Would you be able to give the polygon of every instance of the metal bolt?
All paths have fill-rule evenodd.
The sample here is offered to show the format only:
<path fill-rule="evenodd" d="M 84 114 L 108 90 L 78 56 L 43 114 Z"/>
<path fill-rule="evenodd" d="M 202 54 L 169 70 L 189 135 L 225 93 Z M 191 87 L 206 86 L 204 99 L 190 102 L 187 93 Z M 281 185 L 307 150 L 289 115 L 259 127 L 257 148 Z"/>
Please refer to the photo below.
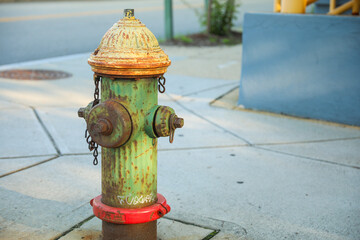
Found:
<path fill-rule="evenodd" d="M 85 108 L 80 108 L 78 111 L 78 117 L 85 118 Z"/>
<path fill-rule="evenodd" d="M 182 118 L 175 117 L 173 125 L 175 128 L 182 128 L 184 124 L 184 119 Z"/>
<path fill-rule="evenodd" d="M 110 135 L 112 133 L 113 129 L 113 127 L 110 121 L 106 119 L 99 119 L 97 123 L 92 126 L 93 131 L 99 134 L 106 135 Z"/>

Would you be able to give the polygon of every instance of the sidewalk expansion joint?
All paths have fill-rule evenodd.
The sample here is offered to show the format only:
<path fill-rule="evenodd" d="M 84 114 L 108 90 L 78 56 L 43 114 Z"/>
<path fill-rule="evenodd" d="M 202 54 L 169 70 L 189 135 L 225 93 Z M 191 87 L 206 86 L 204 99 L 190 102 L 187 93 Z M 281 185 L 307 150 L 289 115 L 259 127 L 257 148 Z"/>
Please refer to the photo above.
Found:
<path fill-rule="evenodd" d="M 228 91 L 224 93 L 216 98 L 209 102 L 209 105 L 211 105 L 215 103 L 217 101 L 218 101 L 227 95 L 234 91 L 234 90 L 239 88 L 240 86 L 238 85 Z"/>
<path fill-rule="evenodd" d="M 294 145 L 299 144 L 316 143 L 324 143 L 329 142 L 344 141 L 348 141 L 360 139 L 360 137 L 349 137 L 347 138 L 339 138 L 325 139 L 311 140 L 303 141 L 285 142 L 264 143 L 257 143 L 253 145 L 258 146 L 264 146 L 281 145 Z"/>
<path fill-rule="evenodd" d="M 92 215 L 91 216 L 76 224 L 64 232 L 54 238 L 53 239 L 53 240 L 57 240 L 66 235 L 72 231 L 77 228 L 80 228 L 81 226 L 95 217 L 96 216 Z"/>
<path fill-rule="evenodd" d="M 205 92 L 209 91 L 223 87 L 234 85 L 236 84 L 236 85 L 231 91 L 234 89 L 239 87 L 239 83 L 237 82 L 235 83 L 233 82 L 231 83 L 219 85 L 213 87 L 207 88 L 197 91 L 188 93 L 181 96 L 181 98 L 189 96 L 196 94 Z M 225 93 L 226 94 L 229 92 Z M 221 95 L 222 96 L 225 94 Z"/>
<path fill-rule="evenodd" d="M 165 219 L 166 219 L 181 223 L 183 224 L 197 227 L 210 230 L 217 231 L 218 231 L 219 233 L 220 229 L 216 229 L 206 226 L 199 224 L 198 224 L 191 222 L 186 221 L 175 218 L 170 217 L 166 216 L 162 217 Z"/>
<path fill-rule="evenodd" d="M 210 239 L 220 232 L 230 234 L 235 237 L 235 236 L 240 238 L 247 236 L 247 230 L 241 226 L 235 223 L 207 217 L 196 215 L 188 213 L 177 213 L 173 212 L 170 216 L 165 216 L 166 219 L 179 222 L 185 224 L 203 228 L 210 230 L 214 230 L 210 234 L 203 239 L 202 240 Z"/>
<path fill-rule="evenodd" d="M 59 156 L 63 155 L 62 154 L 54 139 L 47 128 L 39 115 L 37 111 L 34 107 L 30 107 L 33 111 L 38 121 L 42 127 L 52 144 L 56 151 Z"/>
<path fill-rule="evenodd" d="M 216 236 L 220 231 L 221 230 L 214 230 L 214 231 L 204 238 L 201 240 L 209 240 Z"/>
<path fill-rule="evenodd" d="M 323 159 L 315 158 L 304 156 L 294 154 L 280 151 L 271 149 L 269 149 L 258 146 L 254 145 L 256 146 L 251 146 L 253 147 L 262 150 L 271 152 L 280 154 L 285 155 L 291 156 L 304 159 L 309 160 L 320 162 L 327 164 L 330 164 L 340 166 L 357 169 L 360 169 L 360 167 L 359 166 L 355 166 L 341 163 L 338 163 Z"/>
<path fill-rule="evenodd" d="M 88 153 L 65 153 L 60 156 L 87 156 L 90 155 L 88 156 L 92 155 L 90 156 L 94 155 L 90 152 Z M 101 154 L 100 150 L 99 153 L 100 154 Z"/>
<path fill-rule="evenodd" d="M 41 155 L 36 155 L 20 156 L 16 156 L 4 157 L 0 157 L 0 159 L 12 159 L 27 158 L 31 158 L 42 157 L 55 156 L 55 154 L 39 154 Z"/>
<path fill-rule="evenodd" d="M 247 144 L 235 144 L 237 145 L 232 145 L 214 146 L 207 146 L 193 147 L 175 148 L 170 148 L 158 149 L 158 151 L 176 151 L 191 150 L 195 150 L 212 149 L 217 149 L 230 148 L 247 147 L 251 147 Z"/>
<path fill-rule="evenodd" d="M 50 161 L 56 159 L 60 157 L 58 156 L 54 156 L 54 157 L 47 159 L 43 161 L 38 162 L 36 163 L 22 168 L 9 172 L 2 175 L 0 175 L 0 178 L 8 176 L 21 171 L 34 167 L 39 165 Z"/>

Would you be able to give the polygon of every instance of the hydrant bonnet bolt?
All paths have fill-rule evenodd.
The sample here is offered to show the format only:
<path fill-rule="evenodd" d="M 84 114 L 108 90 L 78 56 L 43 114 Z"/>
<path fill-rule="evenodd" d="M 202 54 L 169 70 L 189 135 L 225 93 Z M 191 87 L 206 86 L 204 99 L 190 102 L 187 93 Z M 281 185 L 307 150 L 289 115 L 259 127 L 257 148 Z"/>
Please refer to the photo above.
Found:
<path fill-rule="evenodd" d="M 93 125 L 89 127 L 91 128 L 93 132 L 97 132 L 99 134 L 105 135 L 107 136 L 111 134 L 113 130 L 113 127 L 111 123 L 108 119 L 99 119 L 97 123 L 91 124 Z"/>

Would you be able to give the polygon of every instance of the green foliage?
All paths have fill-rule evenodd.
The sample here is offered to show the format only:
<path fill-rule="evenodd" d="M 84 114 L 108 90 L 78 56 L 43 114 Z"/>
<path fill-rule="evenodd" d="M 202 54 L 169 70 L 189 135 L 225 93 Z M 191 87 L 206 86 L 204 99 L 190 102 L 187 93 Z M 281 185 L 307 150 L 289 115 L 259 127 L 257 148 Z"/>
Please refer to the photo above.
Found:
<path fill-rule="evenodd" d="M 233 26 L 233 22 L 236 18 L 237 7 L 241 5 L 236 3 L 235 0 L 212 0 L 208 2 L 210 2 L 211 6 L 210 22 L 210 26 L 208 25 L 207 16 L 207 11 L 204 16 L 201 17 L 201 21 L 202 25 L 204 25 L 208 27 L 208 33 L 217 35 L 221 36 L 225 36 L 229 35 L 231 31 L 231 27 Z"/>
<path fill-rule="evenodd" d="M 184 35 L 181 35 L 174 38 L 177 40 L 179 40 L 185 43 L 192 43 L 193 42 L 193 38 L 192 40 L 191 38 Z"/>
<path fill-rule="evenodd" d="M 222 38 L 222 43 L 228 45 L 230 45 L 232 43 L 230 39 L 228 38 L 224 38 L 223 40 Z"/>

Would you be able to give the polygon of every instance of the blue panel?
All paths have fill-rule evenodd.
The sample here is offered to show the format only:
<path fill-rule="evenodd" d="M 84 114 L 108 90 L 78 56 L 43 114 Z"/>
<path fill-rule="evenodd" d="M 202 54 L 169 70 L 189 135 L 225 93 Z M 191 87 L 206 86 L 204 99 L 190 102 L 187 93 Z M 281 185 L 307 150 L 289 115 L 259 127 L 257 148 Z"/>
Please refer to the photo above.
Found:
<path fill-rule="evenodd" d="M 248 13 L 244 15 L 242 71 L 239 101 L 239 105 L 249 108 L 297 116 L 324 120 L 360 126 L 360 17 L 329 16 L 319 15 L 271 14 L 260 14 Z"/>

